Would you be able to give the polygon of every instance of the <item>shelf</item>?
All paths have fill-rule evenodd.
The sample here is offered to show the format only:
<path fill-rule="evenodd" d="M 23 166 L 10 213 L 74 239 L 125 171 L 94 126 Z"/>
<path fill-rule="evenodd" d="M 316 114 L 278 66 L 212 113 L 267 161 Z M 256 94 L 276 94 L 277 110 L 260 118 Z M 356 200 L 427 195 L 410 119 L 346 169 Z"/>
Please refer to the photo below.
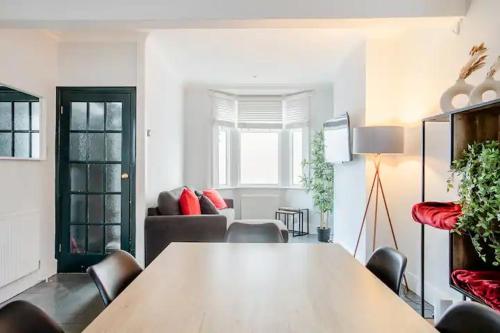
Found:
<path fill-rule="evenodd" d="M 468 106 L 458 109 L 447 112 L 434 115 L 427 117 L 422 119 L 423 122 L 451 122 L 451 116 L 456 114 L 463 113 L 471 113 L 483 110 L 491 107 L 497 104 L 500 106 L 500 99 L 496 99 L 494 100 L 485 102 L 477 104 L 472 106 Z"/>

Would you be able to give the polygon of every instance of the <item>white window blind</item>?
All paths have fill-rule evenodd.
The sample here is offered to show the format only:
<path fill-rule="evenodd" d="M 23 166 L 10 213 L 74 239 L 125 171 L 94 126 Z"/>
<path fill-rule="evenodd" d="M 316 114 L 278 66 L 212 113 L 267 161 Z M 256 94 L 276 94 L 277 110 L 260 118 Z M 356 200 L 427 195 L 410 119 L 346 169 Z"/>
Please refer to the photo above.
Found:
<path fill-rule="evenodd" d="M 284 118 L 285 128 L 293 128 L 306 126 L 309 120 L 310 99 L 309 94 L 302 93 L 284 99 Z"/>
<path fill-rule="evenodd" d="M 236 105 L 236 99 L 232 96 L 219 93 L 213 93 L 212 98 L 213 102 L 212 103 L 214 117 L 217 122 L 222 125 L 229 126 L 235 126 L 236 122 L 236 116 L 237 112 Z"/>
<path fill-rule="evenodd" d="M 238 127 L 243 128 L 282 128 L 283 120 L 283 110 L 281 98 L 273 97 L 245 97 L 243 98 L 238 98 Z"/>

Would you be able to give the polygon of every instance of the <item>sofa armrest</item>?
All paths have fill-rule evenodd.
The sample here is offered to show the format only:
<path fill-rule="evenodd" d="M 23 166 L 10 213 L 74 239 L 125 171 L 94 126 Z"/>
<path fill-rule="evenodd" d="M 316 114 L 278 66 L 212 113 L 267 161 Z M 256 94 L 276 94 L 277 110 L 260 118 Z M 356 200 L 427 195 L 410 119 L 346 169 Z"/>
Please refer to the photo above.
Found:
<path fill-rule="evenodd" d="M 223 242 L 225 238 L 227 220 L 225 216 L 221 215 L 192 215 L 188 216 L 182 215 L 173 215 L 163 216 L 148 216 L 145 220 L 145 263 L 147 267 L 171 242 Z"/>
<path fill-rule="evenodd" d="M 234 200 L 232 199 L 228 199 L 224 198 L 224 200 L 228 208 L 234 208 Z"/>

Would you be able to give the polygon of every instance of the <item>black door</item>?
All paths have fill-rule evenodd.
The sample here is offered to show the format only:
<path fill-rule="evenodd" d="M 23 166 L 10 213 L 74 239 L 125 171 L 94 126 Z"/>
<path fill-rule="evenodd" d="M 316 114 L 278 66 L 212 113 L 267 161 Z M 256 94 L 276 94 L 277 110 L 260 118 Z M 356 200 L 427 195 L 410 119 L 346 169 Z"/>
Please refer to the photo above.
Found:
<path fill-rule="evenodd" d="M 135 88 L 58 88 L 57 176 L 57 234 L 58 272 L 80 272 L 103 259 L 105 255 L 119 249 L 134 253 L 134 228 L 135 129 Z"/>

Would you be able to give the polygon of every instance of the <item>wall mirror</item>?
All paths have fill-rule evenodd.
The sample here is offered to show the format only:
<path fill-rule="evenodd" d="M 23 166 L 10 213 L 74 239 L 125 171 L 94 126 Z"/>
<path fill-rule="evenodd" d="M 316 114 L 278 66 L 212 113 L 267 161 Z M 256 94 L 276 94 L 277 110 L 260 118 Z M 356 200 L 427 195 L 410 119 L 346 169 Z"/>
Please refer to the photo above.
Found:
<path fill-rule="evenodd" d="M 0 159 L 40 159 L 40 101 L 39 97 L 34 96 L 14 89 L 0 84 Z"/>

